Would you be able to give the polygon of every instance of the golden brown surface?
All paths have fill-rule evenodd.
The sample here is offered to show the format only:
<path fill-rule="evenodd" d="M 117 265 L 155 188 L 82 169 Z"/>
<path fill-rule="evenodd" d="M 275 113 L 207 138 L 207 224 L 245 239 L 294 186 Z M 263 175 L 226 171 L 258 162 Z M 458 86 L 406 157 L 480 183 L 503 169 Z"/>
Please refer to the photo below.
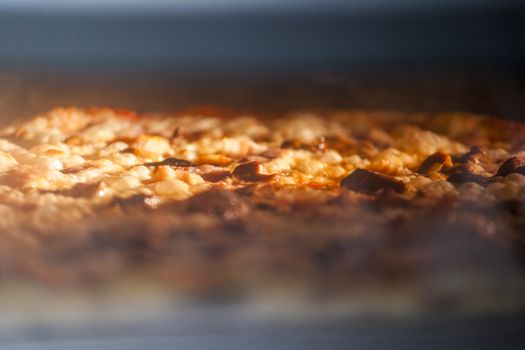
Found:
<path fill-rule="evenodd" d="M 304 113 L 262 117 L 211 108 L 199 108 L 166 115 L 137 116 L 134 112 L 101 108 L 86 109 L 56 109 L 35 118 L 4 127 L 0 132 L 0 280 L 27 279 L 57 285 L 105 283 L 129 274 L 142 274 L 188 293 L 243 293 L 269 283 L 299 283 L 321 293 L 344 293 L 368 286 L 407 286 L 424 290 L 417 295 L 433 300 L 447 294 L 424 279 L 457 274 L 482 281 L 486 299 L 498 293 L 490 288 L 504 279 L 512 298 L 521 291 L 521 264 L 525 243 L 525 126 L 468 114 L 408 115 L 352 111 Z"/>

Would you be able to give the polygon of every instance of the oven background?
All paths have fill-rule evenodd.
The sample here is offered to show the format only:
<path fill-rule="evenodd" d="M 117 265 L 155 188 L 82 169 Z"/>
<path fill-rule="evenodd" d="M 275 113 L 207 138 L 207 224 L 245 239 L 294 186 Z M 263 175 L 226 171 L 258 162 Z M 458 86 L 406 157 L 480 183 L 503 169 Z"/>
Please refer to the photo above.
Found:
<path fill-rule="evenodd" d="M 0 119 L 8 119 L 31 116 L 58 105 L 107 105 L 144 111 L 171 110 L 192 104 L 214 104 L 235 108 L 267 111 L 312 108 L 364 108 L 409 111 L 443 111 L 458 110 L 521 120 L 525 115 L 525 46 L 522 41 L 525 30 L 525 2 L 517 0 L 390 0 L 270 0 L 177 1 L 159 0 L 144 2 L 133 0 L 88 1 L 82 3 L 63 0 L 10 0 L 0 3 Z"/>

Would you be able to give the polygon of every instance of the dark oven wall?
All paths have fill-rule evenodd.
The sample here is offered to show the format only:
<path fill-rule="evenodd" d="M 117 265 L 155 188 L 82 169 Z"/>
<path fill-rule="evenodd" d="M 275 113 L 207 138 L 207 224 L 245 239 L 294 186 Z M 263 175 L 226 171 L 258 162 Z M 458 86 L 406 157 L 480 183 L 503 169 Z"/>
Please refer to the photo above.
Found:
<path fill-rule="evenodd" d="M 333 70 L 322 70 L 288 76 L 247 74 L 193 75 L 171 73 L 166 76 L 146 74 L 88 72 L 84 71 L 2 70 L 0 74 L 0 118 L 4 120 L 31 116 L 57 106 L 108 106 L 133 109 L 140 111 L 171 111 L 191 105 L 214 105 L 246 111 L 265 112 L 280 112 L 292 110 L 338 108 L 365 109 L 377 109 L 414 112 L 464 111 L 525 121 L 525 75 L 523 70 L 448 70 L 403 68 L 390 71 L 344 72 Z"/>
<path fill-rule="evenodd" d="M 522 43 L 525 30 L 525 5 L 520 1 L 473 0 L 451 1 L 351 1 L 254 1 L 243 3 L 232 0 L 217 3 L 201 0 L 192 5 L 176 2 L 169 6 L 164 1 L 153 1 L 151 5 L 130 5 L 137 2 L 122 2 L 117 8 L 114 1 L 81 7 L 68 6 L 58 0 L 42 3 L 25 0 L 0 6 L 0 114 L 2 119 L 28 116 L 59 105 L 106 105 L 143 110 L 164 111 L 195 104 L 215 104 L 233 108 L 267 111 L 312 108 L 353 108 L 390 109 L 406 111 L 441 111 L 460 110 L 522 120 L 525 115 L 525 47 Z"/>

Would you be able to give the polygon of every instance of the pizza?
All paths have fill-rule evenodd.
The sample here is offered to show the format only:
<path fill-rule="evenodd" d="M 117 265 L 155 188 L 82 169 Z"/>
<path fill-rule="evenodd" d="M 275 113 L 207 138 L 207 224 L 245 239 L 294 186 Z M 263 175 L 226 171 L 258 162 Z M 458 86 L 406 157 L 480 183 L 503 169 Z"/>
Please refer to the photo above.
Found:
<path fill-rule="evenodd" d="M 156 281 L 168 289 L 186 295 L 256 294 L 277 288 L 300 290 L 315 296 L 350 297 L 381 290 L 381 295 L 407 295 L 411 303 L 434 309 L 445 303 L 466 311 L 475 307 L 511 310 L 524 307 L 525 284 L 521 267 L 525 251 L 525 124 L 463 113 L 415 114 L 362 111 L 322 111 L 261 115 L 201 106 L 172 113 L 139 115 L 132 111 L 103 108 L 57 108 L 39 116 L 5 125 L 0 132 L 0 282 L 21 280 L 53 286 L 107 285 L 130 276 Z"/>

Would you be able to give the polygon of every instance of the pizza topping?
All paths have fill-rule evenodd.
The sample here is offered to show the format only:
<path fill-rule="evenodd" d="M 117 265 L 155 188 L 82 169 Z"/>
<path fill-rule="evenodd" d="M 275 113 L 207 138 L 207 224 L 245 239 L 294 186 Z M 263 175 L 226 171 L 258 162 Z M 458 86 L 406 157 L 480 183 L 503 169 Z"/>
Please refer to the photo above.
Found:
<path fill-rule="evenodd" d="M 447 181 L 457 184 L 460 184 L 470 182 L 479 183 L 477 184 L 482 184 L 486 183 L 486 178 L 483 177 L 483 176 L 471 173 L 457 173 L 450 175 L 447 179 Z"/>
<path fill-rule="evenodd" d="M 452 162 L 451 157 L 447 154 L 443 152 L 436 152 L 424 160 L 419 169 L 418 172 L 426 175 L 430 175 L 438 172 L 445 168 L 445 169 L 452 166 Z"/>
<path fill-rule="evenodd" d="M 143 165 L 148 166 L 164 166 L 183 167 L 190 167 L 194 164 L 190 162 L 182 159 L 174 158 L 167 158 L 163 160 L 158 162 L 152 162 L 146 163 Z"/>
<path fill-rule="evenodd" d="M 251 182 L 268 181 L 274 177 L 274 175 L 264 173 L 264 169 L 261 163 L 257 161 L 241 164 L 236 167 L 233 172 L 233 176 L 239 179 L 244 181 Z"/>
<path fill-rule="evenodd" d="M 217 166 L 209 165 L 205 164 L 207 165 L 202 165 L 197 168 L 197 172 L 205 181 L 212 182 L 218 182 L 224 180 L 230 176 L 232 175 L 229 171 Z"/>
<path fill-rule="evenodd" d="M 451 175 L 459 173 L 473 173 L 477 174 L 478 173 L 476 168 L 474 164 L 470 163 L 466 163 L 468 164 L 459 164 L 443 170 L 443 174 L 444 173 L 448 175 Z"/>
<path fill-rule="evenodd" d="M 483 176 L 479 173 L 479 167 L 472 163 L 467 163 L 454 166 L 445 170 L 445 172 L 448 176 L 447 181 L 451 182 L 455 184 L 460 184 L 468 182 L 474 182 L 480 184 L 486 184 L 487 178 Z"/>
<path fill-rule="evenodd" d="M 458 163 L 467 163 L 472 162 L 476 163 L 479 162 L 480 157 L 484 154 L 482 150 L 478 147 L 477 146 L 473 146 L 468 152 L 455 157 L 454 156 L 454 161 Z"/>
<path fill-rule="evenodd" d="M 524 173 L 525 168 L 525 157 L 521 156 L 516 156 L 508 159 L 502 164 L 497 173 L 496 176 L 506 176 L 512 173 L 516 172 L 520 173 Z"/>
<path fill-rule="evenodd" d="M 446 180 L 455 184 L 460 184 L 470 182 L 474 182 L 480 184 L 486 183 L 487 179 L 479 174 L 475 166 L 470 163 L 455 166 L 447 170 L 449 176 Z"/>
<path fill-rule="evenodd" d="M 405 184 L 390 177 L 373 172 L 363 169 L 356 169 L 349 175 L 340 182 L 341 187 L 344 187 L 354 191 L 369 194 L 374 194 L 383 191 L 391 191 L 399 193 L 405 192 L 406 188 Z"/>

